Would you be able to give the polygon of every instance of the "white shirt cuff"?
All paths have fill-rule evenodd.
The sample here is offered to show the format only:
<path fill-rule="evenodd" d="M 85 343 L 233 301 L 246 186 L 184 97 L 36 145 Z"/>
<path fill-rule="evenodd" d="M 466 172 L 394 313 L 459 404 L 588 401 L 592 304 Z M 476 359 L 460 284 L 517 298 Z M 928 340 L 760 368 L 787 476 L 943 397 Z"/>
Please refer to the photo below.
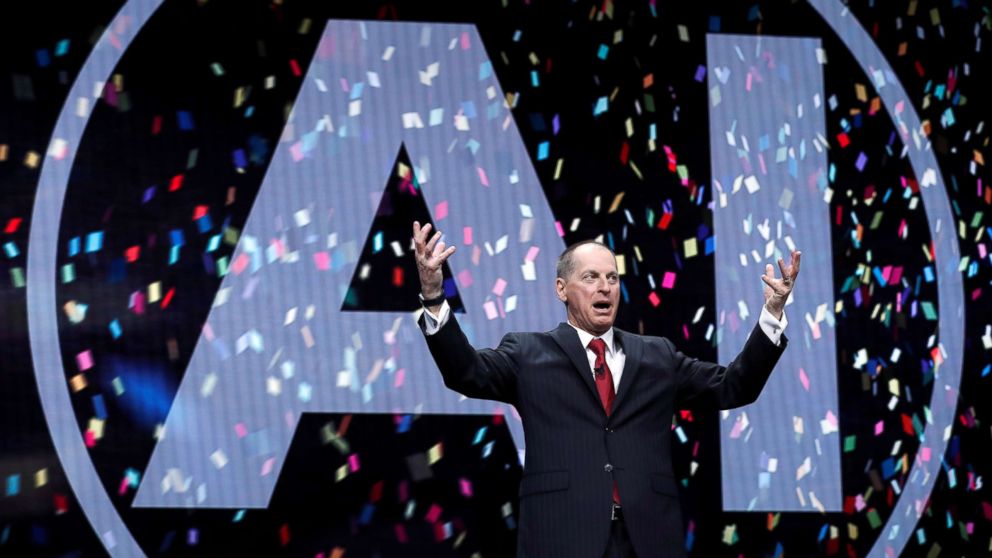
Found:
<path fill-rule="evenodd" d="M 759 320 L 759 324 L 762 330 L 765 334 L 776 346 L 780 346 L 781 342 L 781 336 L 788 323 L 784 310 L 781 320 L 776 319 L 763 304 Z"/>
<path fill-rule="evenodd" d="M 425 318 L 424 321 L 423 331 L 425 335 L 433 335 L 445 325 L 450 316 L 450 305 L 446 299 L 442 304 L 438 315 L 436 316 L 427 309 L 425 308 L 423 312 Z"/>

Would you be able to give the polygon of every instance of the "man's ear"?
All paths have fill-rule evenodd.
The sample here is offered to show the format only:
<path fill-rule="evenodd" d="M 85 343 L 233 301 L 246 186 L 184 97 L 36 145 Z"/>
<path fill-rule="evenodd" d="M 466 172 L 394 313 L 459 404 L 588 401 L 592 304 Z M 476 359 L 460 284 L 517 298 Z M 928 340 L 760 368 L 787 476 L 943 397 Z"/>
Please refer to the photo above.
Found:
<path fill-rule="evenodd" d="M 556 279 L 556 294 L 560 301 L 567 304 L 567 299 L 565 291 L 565 280 L 560 277 Z"/>

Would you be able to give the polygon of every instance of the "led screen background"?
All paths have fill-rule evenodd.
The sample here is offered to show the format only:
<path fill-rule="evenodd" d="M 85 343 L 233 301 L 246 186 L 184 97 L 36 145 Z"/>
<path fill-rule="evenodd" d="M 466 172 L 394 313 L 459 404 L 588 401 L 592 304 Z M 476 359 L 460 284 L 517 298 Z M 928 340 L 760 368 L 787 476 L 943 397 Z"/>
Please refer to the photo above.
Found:
<path fill-rule="evenodd" d="M 71 365 L 87 350 L 99 364 L 72 398 L 81 432 L 100 414 L 108 418 L 90 456 L 130 529 L 148 555 L 263 550 L 309 556 L 339 548 L 358 555 L 507 555 L 513 547 L 515 488 L 520 472 L 503 418 L 417 415 L 304 415 L 268 510 L 151 510 L 130 508 L 135 484 L 152 451 L 154 429 L 167 412 L 220 281 L 212 262 L 234 252 L 231 241 L 209 250 L 212 236 L 244 225 L 327 18 L 347 18 L 476 23 L 503 90 L 514 95 L 514 117 L 566 242 L 601 234 L 629 261 L 620 327 L 674 338 L 685 352 L 713 360 L 717 354 L 706 331 L 714 323 L 713 260 L 705 251 L 687 258 L 684 240 L 695 237 L 703 248 L 712 231 L 706 84 L 695 77 L 705 59 L 705 32 L 822 37 L 830 59 L 824 71 L 826 93 L 837 101 L 826 117 L 831 162 L 843 171 L 831 205 L 835 297 L 845 302 L 836 324 L 840 435 L 851 444 L 843 452 L 845 498 L 868 493 L 869 508 L 824 515 L 720 513 L 718 417 L 680 414 L 676 461 L 692 549 L 700 555 L 774 554 L 777 548 L 800 554 L 864 553 L 875 540 L 873 509 L 884 519 L 893 502 L 893 462 L 915 458 L 914 419 L 923 421 L 931 384 L 928 341 L 934 327 L 924 311 L 880 311 L 907 289 L 885 288 L 858 264 L 899 266 L 914 301 L 934 300 L 935 287 L 926 280 L 927 220 L 903 193 L 915 182 L 887 116 L 847 51 L 804 4 L 768 3 L 715 8 L 612 4 L 409 6 L 330 7 L 312 3 L 234 5 L 167 1 L 121 60 L 113 92 L 96 105 L 71 181 L 60 233 L 60 264 L 71 264 L 72 280 L 60 283 L 59 303 L 84 302 L 61 315 L 63 358 Z M 989 546 L 981 449 L 988 440 L 980 421 L 989 357 L 985 347 L 988 275 L 984 108 L 978 77 L 989 62 L 979 38 L 988 33 L 988 13 L 977 7 L 913 4 L 885 8 L 856 4 L 851 7 L 882 48 L 932 130 L 931 135 L 959 221 L 968 306 L 963 395 L 933 504 L 906 552 L 980 553 Z M 4 522 L 0 542 L 19 553 L 101 553 L 54 458 L 37 401 L 26 340 L 23 277 L 33 186 L 55 116 L 92 40 L 118 7 L 113 3 L 70 12 L 51 7 L 5 19 L 17 28 L 6 35 L 3 149 L 4 301 Z M 137 315 L 127 307 L 133 293 L 158 281 L 162 291 L 155 314 Z M 371 228 L 401 242 L 408 229 L 382 215 Z M 415 299 L 416 284 L 387 282 L 393 300 Z M 365 254 L 373 264 L 372 278 L 395 273 Z M 864 347 L 873 360 L 855 369 L 856 352 Z M 100 249 L 85 250 L 92 232 L 102 232 Z M 898 380 L 896 405 L 890 410 L 892 378 Z M 176 230 L 186 244 L 173 259 Z M 558 321 L 559 308 L 548 308 L 550 328 Z M 610 109 L 596 114 L 598 99 L 606 96 Z M 862 152 L 868 159 L 864 172 L 854 171 Z M 675 274 L 674 285 L 662 286 L 666 271 Z M 70 255 L 74 237 L 82 243 L 78 254 Z M 904 358 L 890 362 L 895 346 Z"/>

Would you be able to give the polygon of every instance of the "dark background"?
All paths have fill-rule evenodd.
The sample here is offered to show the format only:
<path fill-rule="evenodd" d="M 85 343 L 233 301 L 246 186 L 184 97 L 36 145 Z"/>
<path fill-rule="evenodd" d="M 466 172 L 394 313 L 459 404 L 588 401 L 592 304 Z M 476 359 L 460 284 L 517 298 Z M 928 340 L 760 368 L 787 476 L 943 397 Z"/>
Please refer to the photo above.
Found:
<path fill-rule="evenodd" d="M 89 387 L 72 395 L 81 431 L 94 413 L 93 397 L 101 396 L 108 409 L 107 435 L 90 451 L 98 471 L 134 536 L 148 555 L 439 556 L 509 556 L 514 552 L 518 468 L 510 434 L 496 417 L 305 414 L 268 510 L 132 510 L 133 489 L 118 496 L 119 482 L 129 469 L 142 472 L 152 450 L 154 425 L 165 417 L 220 280 L 213 268 L 234 246 L 206 253 L 209 237 L 244 223 L 293 100 L 306 70 L 326 18 L 475 22 L 505 92 L 520 95 L 514 113 L 556 219 L 566 226 L 568 243 L 601 234 L 628 262 L 619 327 L 672 338 L 686 353 L 713 360 L 717 352 L 704 333 L 715 320 L 712 257 L 680 258 L 684 238 L 712 238 L 706 87 L 692 77 L 705 59 L 705 32 L 822 37 L 830 60 L 824 71 L 827 96 L 836 96 L 837 108 L 827 112 L 830 161 L 839 168 L 832 208 L 835 299 L 844 301 L 844 311 L 836 315 L 841 437 L 855 436 L 857 446 L 843 455 L 845 501 L 866 494 L 869 509 L 835 514 L 739 514 L 720 511 L 719 417 L 682 412 L 677 418 L 689 441 L 674 444 L 691 551 L 695 556 L 864 555 L 879 535 L 865 514 L 874 509 L 885 520 L 897 500 L 890 483 L 905 484 L 905 475 L 881 473 L 885 459 L 913 459 L 919 442 L 902 428 L 904 417 L 923 420 L 934 380 L 927 342 L 935 323 L 904 311 L 883 322 L 871 312 L 877 303 L 935 300 L 936 289 L 921 279 L 929 240 L 923 205 L 912 211 L 901 194 L 916 181 L 887 114 L 870 110 L 874 90 L 860 100 L 854 86 L 870 82 L 812 9 L 802 2 L 691 3 L 518 1 L 341 3 L 296 0 L 236 2 L 169 0 L 149 22 L 120 62 L 120 86 L 95 107 L 70 180 L 59 245 L 98 229 L 106 233 L 102 252 L 72 257 L 60 250 L 60 265 L 73 264 L 77 280 L 59 287 L 59 303 L 85 299 L 90 305 L 85 322 L 73 325 L 62 315 L 63 359 L 89 348 L 101 364 L 88 374 Z M 890 61 L 922 119 L 931 123 L 930 135 L 957 219 L 964 223 L 960 252 L 976 265 L 965 270 L 966 331 L 963 379 L 954 430 L 928 507 L 904 553 L 915 556 L 984 556 L 992 549 L 992 504 L 982 482 L 989 467 L 989 353 L 981 339 L 991 321 L 989 213 L 992 207 L 987 91 L 992 15 L 986 3 L 956 2 L 850 2 L 850 7 Z M 100 555 L 105 553 L 76 503 L 55 456 L 39 405 L 27 343 L 23 277 L 32 202 L 40 166 L 55 119 L 76 73 L 120 2 L 5 4 L 0 27 L 0 362 L 0 555 Z M 176 292 L 173 304 L 140 317 L 125 313 L 128 294 L 155 281 Z M 851 283 L 861 266 L 902 265 L 906 280 L 899 286 Z M 114 396 L 114 377 L 148 384 L 153 401 Z M 378 222 L 397 240 L 409 234 L 402 207 Z M 337 483 L 334 474 L 352 452 L 361 456 L 362 470 Z M 169 264 L 168 235 L 183 229 L 187 244 L 178 261 Z M 408 280 L 387 294 L 392 301 L 415 300 L 417 286 Z M 892 377 L 910 394 L 889 411 L 887 384 Z M 197 206 L 207 206 L 213 226 L 204 232 L 189 218 Z M 853 353 L 865 347 L 874 360 L 863 371 L 853 368 Z M 673 290 L 651 286 L 664 271 L 679 271 Z M 880 225 L 852 241 L 857 222 L 868 223 L 882 210 Z M 441 443 L 445 457 L 425 470 L 425 453 Z M 691 178 L 683 185 L 663 147 L 667 146 Z M 119 316 L 125 335 L 112 340 L 105 324 Z M 610 111 L 593 118 L 595 100 L 611 95 Z M 865 173 L 852 170 L 860 151 L 870 156 Z M 376 278 L 390 272 L 365 253 Z M 244 148 L 248 162 L 239 168 L 230 154 Z M 177 173 L 185 177 L 180 191 L 166 192 Z M 327 431 L 336 432 L 349 449 L 327 442 Z M 458 490 L 462 478 L 473 483 L 471 499 Z M 551 144 L 548 160 L 536 159 L 542 141 Z M 895 346 L 904 352 L 898 365 L 886 361 Z M 648 146 L 649 124 L 657 125 L 657 146 Z M 125 249 L 140 246 L 138 260 L 126 262 Z M 193 129 L 179 126 L 179 112 L 191 115 Z M 846 131 L 852 144 L 843 149 L 835 138 Z M 235 90 L 241 86 L 247 101 L 235 107 Z M 910 232 L 903 240 L 895 232 L 904 219 Z M 601 43 L 611 48 L 605 61 L 596 56 Z M 605 210 L 621 191 L 620 211 Z M 690 41 L 680 41 L 677 26 L 686 25 Z M 879 419 L 886 424 L 884 436 L 872 435 Z M 647 301 L 651 291 L 662 297 L 657 308 Z M 658 227 L 662 214 L 672 213 L 670 224 Z M 868 302 L 856 307 L 853 288 Z M 48 482 L 34 485 L 42 469 Z"/>

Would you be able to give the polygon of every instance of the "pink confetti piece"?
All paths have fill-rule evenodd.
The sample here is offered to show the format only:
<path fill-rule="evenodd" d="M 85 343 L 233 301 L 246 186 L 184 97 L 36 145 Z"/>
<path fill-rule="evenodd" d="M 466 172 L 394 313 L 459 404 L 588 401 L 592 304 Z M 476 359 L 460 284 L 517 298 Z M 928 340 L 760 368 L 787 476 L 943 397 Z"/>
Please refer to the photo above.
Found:
<path fill-rule="evenodd" d="M 674 286 L 676 280 L 677 274 L 673 272 L 666 271 L 664 275 L 662 283 L 662 287 L 666 289 L 672 289 Z"/>
<path fill-rule="evenodd" d="M 473 495 L 472 486 L 470 481 L 464 478 L 460 478 L 459 483 L 460 489 L 463 496 L 471 498 Z"/>
<path fill-rule="evenodd" d="M 274 466 L 275 458 L 269 458 L 263 463 L 261 471 L 260 476 L 265 476 L 269 475 L 272 471 Z"/>
<path fill-rule="evenodd" d="M 436 222 L 445 219 L 448 215 L 448 201 L 442 201 L 435 205 L 434 211 L 434 215 Z"/>
<path fill-rule="evenodd" d="M 532 262 L 535 260 L 541 249 L 537 246 L 531 246 L 528 251 L 525 257 L 525 261 Z"/>
<path fill-rule="evenodd" d="M 461 33 L 460 41 L 460 45 L 462 50 L 468 50 L 471 46 L 469 35 L 467 32 Z"/>
<path fill-rule="evenodd" d="M 87 430 L 84 435 L 84 439 L 86 447 L 91 448 L 95 447 L 96 442 L 95 433 L 91 430 Z"/>
<path fill-rule="evenodd" d="M 564 237 L 565 233 L 562 225 L 560 221 L 555 221 L 555 225 L 557 233 L 558 233 L 559 237 Z"/>
<path fill-rule="evenodd" d="M 494 302 L 492 301 L 488 301 L 484 303 L 483 308 L 486 316 L 488 320 L 492 320 L 498 317 L 498 311 Z"/>
<path fill-rule="evenodd" d="M 93 365 L 93 361 L 92 354 L 90 350 L 86 350 L 81 352 L 76 355 L 77 366 L 81 372 L 90 369 Z"/>
<path fill-rule="evenodd" d="M 804 390 L 808 392 L 810 384 L 809 379 L 803 368 L 800 368 L 799 373 L 799 378 Z"/>
<path fill-rule="evenodd" d="M 474 281 L 471 271 L 468 269 L 464 269 L 457 274 L 457 279 L 459 287 L 466 288 L 472 285 Z"/>
<path fill-rule="evenodd" d="M 876 437 L 884 432 L 884 421 L 878 421 L 875 426 L 874 430 Z"/>
<path fill-rule="evenodd" d="M 489 187 L 490 185 L 486 172 L 482 167 L 477 167 L 478 174 L 481 182 L 483 186 Z"/>
<path fill-rule="evenodd" d="M 463 245 L 471 245 L 473 242 L 473 231 L 472 227 L 468 226 L 463 228 Z"/>
<path fill-rule="evenodd" d="M 507 282 L 502 278 L 498 278 L 493 286 L 492 293 L 498 296 L 502 297 L 505 291 L 506 285 L 507 287 Z"/>
<path fill-rule="evenodd" d="M 243 422 L 235 423 L 235 429 L 236 433 L 239 438 L 244 438 L 248 434 L 246 426 Z"/>
<path fill-rule="evenodd" d="M 351 454 L 348 458 L 349 470 L 352 472 L 357 472 L 360 468 L 360 463 L 359 459 L 358 454 Z"/>
<path fill-rule="evenodd" d="M 438 521 L 442 512 L 442 508 L 436 504 L 432 504 L 429 509 L 425 517 L 426 521 L 433 523 Z"/>
<path fill-rule="evenodd" d="M 321 271 L 325 271 L 330 269 L 330 265 L 331 259 L 329 253 L 325 251 L 321 251 L 314 254 L 313 257 L 316 268 Z"/>
<path fill-rule="evenodd" d="M 405 376 L 405 369 L 401 368 L 395 373 L 393 386 L 397 388 L 402 386 L 404 382 Z"/>

